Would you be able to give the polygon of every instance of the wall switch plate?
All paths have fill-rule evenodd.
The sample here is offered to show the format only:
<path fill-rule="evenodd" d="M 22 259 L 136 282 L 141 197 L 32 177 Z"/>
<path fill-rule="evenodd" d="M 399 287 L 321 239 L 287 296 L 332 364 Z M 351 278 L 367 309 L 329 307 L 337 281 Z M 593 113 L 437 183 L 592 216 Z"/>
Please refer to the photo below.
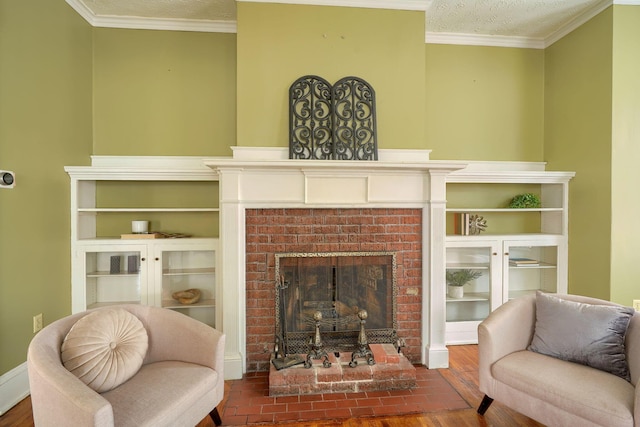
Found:
<path fill-rule="evenodd" d="M 35 333 L 39 331 L 43 328 L 43 317 L 42 313 L 39 314 L 33 317 L 33 333 Z"/>
<path fill-rule="evenodd" d="M 640 311 L 640 300 L 633 300 L 633 307 L 636 311 Z"/>

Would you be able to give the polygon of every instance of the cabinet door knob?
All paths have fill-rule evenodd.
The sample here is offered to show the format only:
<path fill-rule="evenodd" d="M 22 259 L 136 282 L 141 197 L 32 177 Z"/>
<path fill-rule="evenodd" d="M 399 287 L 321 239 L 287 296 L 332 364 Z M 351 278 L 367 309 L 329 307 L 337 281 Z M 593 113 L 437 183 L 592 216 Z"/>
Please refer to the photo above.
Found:
<path fill-rule="evenodd" d="M 504 255 L 507 256 L 510 254 L 507 252 L 506 251 Z"/>
<path fill-rule="evenodd" d="M 493 255 L 496 256 L 497 254 L 497 252 L 494 252 Z"/>
<path fill-rule="evenodd" d="M 145 261 L 146 260 L 143 256 L 141 259 L 141 261 Z"/>
<path fill-rule="evenodd" d="M 159 257 L 156 257 L 155 260 L 158 261 L 159 261 Z"/>

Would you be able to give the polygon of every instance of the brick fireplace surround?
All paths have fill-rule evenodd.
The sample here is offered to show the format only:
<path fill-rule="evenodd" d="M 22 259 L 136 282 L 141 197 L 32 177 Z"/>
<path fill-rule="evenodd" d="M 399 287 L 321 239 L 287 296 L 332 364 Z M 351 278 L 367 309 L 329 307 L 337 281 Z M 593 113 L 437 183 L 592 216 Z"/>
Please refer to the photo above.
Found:
<path fill-rule="evenodd" d="M 264 349 L 273 350 L 275 331 L 275 253 L 359 252 L 375 252 L 388 251 L 397 253 L 397 307 L 398 337 L 403 338 L 407 345 L 402 351 L 412 363 L 420 363 L 422 298 L 421 293 L 422 261 L 422 209 L 380 208 L 369 208 L 295 209 L 249 209 L 245 210 L 246 222 L 246 274 L 247 372 L 269 370 L 270 356 Z"/>
<path fill-rule="evenodd" d="M 247 372 L 267 370 L 275 336 L 275 307 L 274 254 L 279 252 L 378 251 L 396 251 L 398 258 L 398 335 L 406 341 L 405 353 L 412 362 L 423 364 L 430 368 L 448 367 L 448 351 L 444 342 L 445 310 L 445 252 L 446 176 L 467 166 L 465 162 L 429 161 L 429 150 L 379 150 L 379 161 L 290 160 L 287 148 L 233 147 L 233 157 L 204 159 L 204 164 L 218 173 L 220 185 L 220 237 L 217 305 L 223 331 L 226 335 L 225 364 L 225 379 L 239 379 Z"/>

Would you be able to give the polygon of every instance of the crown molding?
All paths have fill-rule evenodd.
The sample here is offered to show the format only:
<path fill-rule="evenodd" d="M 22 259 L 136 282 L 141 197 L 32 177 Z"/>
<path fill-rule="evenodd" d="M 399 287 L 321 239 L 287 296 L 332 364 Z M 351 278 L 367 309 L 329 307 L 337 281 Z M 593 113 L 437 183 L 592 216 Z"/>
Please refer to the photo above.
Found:
<path fill-rule="evenodd" d="M 178 31 L 203 32 L 230 33 L 237 33 L 237 28 L 236 21 L 190 20 L 188 19 L 172 19 L 150 18 L 130 17 L 108 16 L 95 16 L 93 24 L 94 27 L 135 29 L 159 30 Z"/>
<path fill-rule="evenodd" d="M 587 22 L 610 6 L 615 3 L 611 0 L 602 0 L 581 14 L 577 16 L 562 27 L 545 38 L 545 48 L 551 45 Z"/>
<path fill-rule="evenodd" d="M 118 16 L 96 15 L 80 0 L 64 0 L 93 27 L 133 29 L 159 30 L 176 31 L 203 32 L 232 33 L 237 33 L 237 25 L 236 21 L 193 20 L 187 19 L 169 19 L 125 16 Z"/>
<path fill-rule="evenodd" d="M 521 37 L 498 36 L 474 34 L 426 32 L 425 37 L 425 43 L 430 44 L 465 45 L 478 46 L 509 47 L 520 48 L 544 49 L 545 45 L 545 41 L 540 39 Z"/>
<path fill-rule="evenodd" d="M 327 6 L 350 7 L 369 8 L 378 9 L 407 10 L 416 11 L 425 11 L 431 6 L 432 0 L 236 0 L 236 2 L 272 3 L 307 5 Z"/>

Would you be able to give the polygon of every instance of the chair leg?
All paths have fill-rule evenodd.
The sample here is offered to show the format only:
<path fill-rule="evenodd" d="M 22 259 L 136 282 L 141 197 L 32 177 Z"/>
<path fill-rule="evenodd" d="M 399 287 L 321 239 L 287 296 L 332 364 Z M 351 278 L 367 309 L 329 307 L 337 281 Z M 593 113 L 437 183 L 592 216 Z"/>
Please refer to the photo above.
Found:
<path fill-rule="evenodd" d="M 484 415 L 487 410 L 492 403 L 493 399 L 486 395 L 484 395 L 483 399 L 479 406 L 477 410 L 477 414 Z"/>
<path fill-rule="evenodd" d="M 209 414 L 211 418 L 216 426 L 220 426 L 222 423 L 222 421 L 219 413 L 216 406 Z"/>

